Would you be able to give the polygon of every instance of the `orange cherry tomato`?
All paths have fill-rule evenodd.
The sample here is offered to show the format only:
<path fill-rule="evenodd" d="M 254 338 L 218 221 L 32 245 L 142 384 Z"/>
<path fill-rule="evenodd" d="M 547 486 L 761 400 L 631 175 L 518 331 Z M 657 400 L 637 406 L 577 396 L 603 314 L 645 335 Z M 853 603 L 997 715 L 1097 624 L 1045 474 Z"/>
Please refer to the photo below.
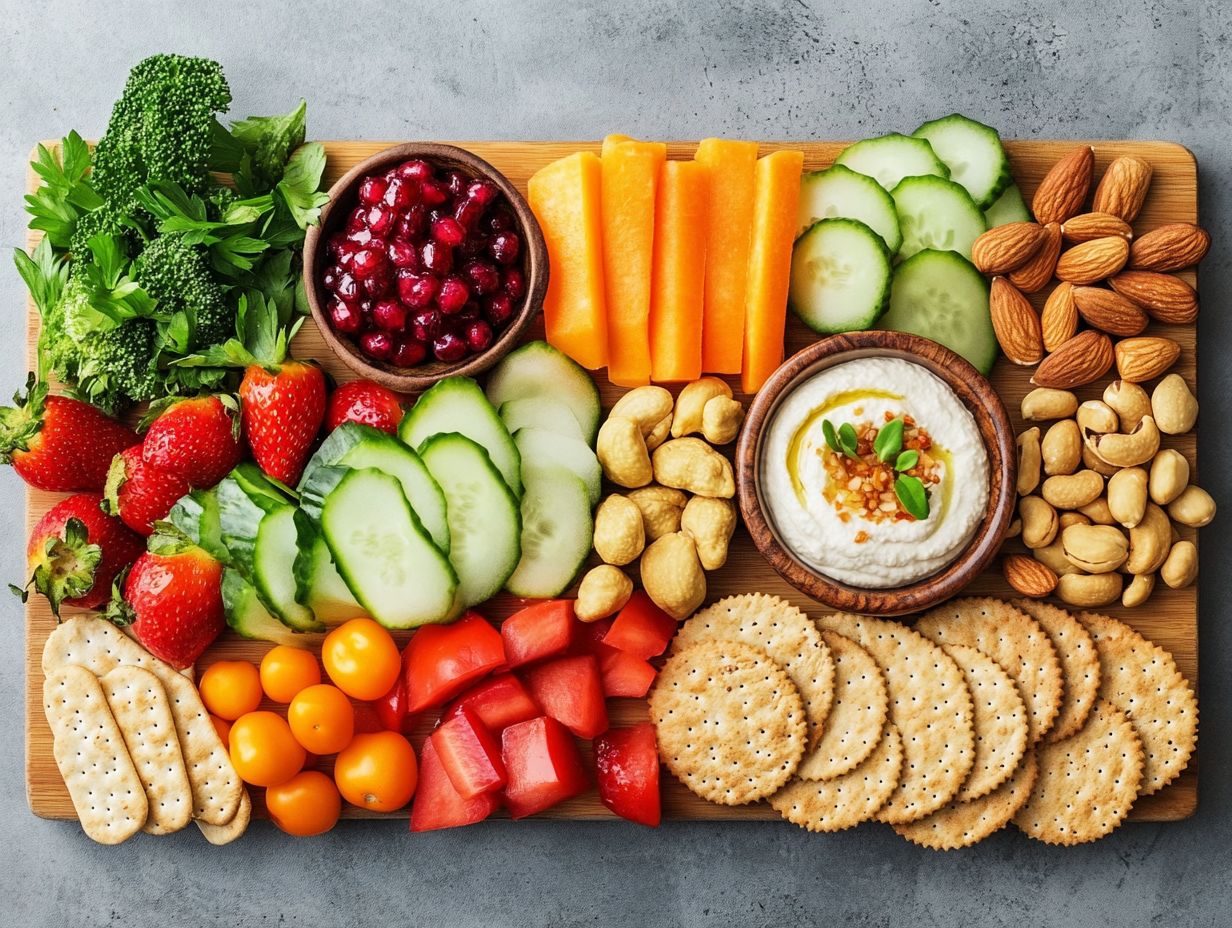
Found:
<path fill-rule="evenodd" d="M 393 685 L 401 668 L 401 659 L 397 646 L 389 632 L 370 618 L 358 618 L 349 621 L 330 632 L 325 638 L 322 648 L 322 660 L 331 681 L 349 696 L 362 700 L 375 700 L 385 695 Z"/>
<path fill-rule="evenodd" d="M 260 663 L 260 682 L 267 696 L 276 703 L 288 704 L 302 689 L 321 683 L 321 672 L 316 658 L 310 651 L 280 644 L 267 652 Z"/>
<path fill-rule="evenodd" d="M 225 720 L 233 721 L 246 713 L 256 710 L 260 703 L 262 692 L 258 669 L 249 661 L 219 661 L 208 667 L 201 677 L 198 686 L 202 698 L 208 710 L 213 714 Z"/>
<path fill-rule="evenodd" d="M 288 708 L 287 719 L 294 736 L 306 750 L 318 755 L 334 754 L 340 751 L 350 743 L 354 734 L 355 722 L 354 708 L 346 695 L 336 687 L 328 684 L 319 684 L 304 689 L 297 693 Z"/>
<path fill-rule="evenodd" d="M 237 772 L 246 783 L 257 786 L 274 786 L 288 781 L 303 768 L 306 758 L 305 750 L 294 737 L 286 720 L 271 711 L 255 711 L 242 716 L 233 723 L 229 736 L 230 755 Z"/>
<path fill-rule="evenodd" d="M 210 719 L 224 745 L 229 744 L 229 734 L 232 726 L 231 722 L 211 714 Z"/>
<path fill-rule="evenodd" d="M 284 783 L 268 788 L 265 795 L 267 809 L 275 825 L 290 835 L 304 837 L 314 836 L 331 830 L 338 820 L 341 810 L 341 798 L 335 783 L 325 774 L 318 771 L 302 771 Z"/>
<path fill-rule="evenodd" d="M 386 731 L 356 735 L 349 746 L 339 753 L 336 759 L 334 771 L 335 780 L 342 795 L 349 803 L 371 811 L 392 812 L 404 806 L 413 796 L 418 780 L 418 767 L 414 751 L 408 740 L 397 732 Z"/>

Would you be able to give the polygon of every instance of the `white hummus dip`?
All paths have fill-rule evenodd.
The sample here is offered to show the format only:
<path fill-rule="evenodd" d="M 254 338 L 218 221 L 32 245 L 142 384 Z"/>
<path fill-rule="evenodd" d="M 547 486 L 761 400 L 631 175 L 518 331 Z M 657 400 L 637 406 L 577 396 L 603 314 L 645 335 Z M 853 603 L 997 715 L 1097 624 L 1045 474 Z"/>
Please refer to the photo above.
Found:
<path fill-rule="evenodd" d="M 783 398 L 771 419 L 761 449 L 762 496 L 770 520 L 781 542 L 805 564 L 837 581 L 859 588 L 881 589 L 907 585 L 942 570 L 966 548 L 984 516 L 988 502 L 988 456 L 973 417 L 945 383 L 918 364 L 895 358 L 866 358 L 835 365 L 801 383 Z M 880 468 L 871 453 L 873 473 L 865 487 L 883 491 L 870 510 L 851 503 L 852 495 L 863 492 L 843 469 L 853 463 L 827 446 L 822 423 L 827 420 L 836 430 L 846 423 L 866 435 L 895 418 L 905 419 L 910 442 L 923 443 L 921 474 L 928 498 L 928 516 L 916 519 L 896 500 L 891 482 L 888 495 L 883 484 L 897 476 L 890 464 Z M 845 478 L 840 486 L 835 471 Z"/>

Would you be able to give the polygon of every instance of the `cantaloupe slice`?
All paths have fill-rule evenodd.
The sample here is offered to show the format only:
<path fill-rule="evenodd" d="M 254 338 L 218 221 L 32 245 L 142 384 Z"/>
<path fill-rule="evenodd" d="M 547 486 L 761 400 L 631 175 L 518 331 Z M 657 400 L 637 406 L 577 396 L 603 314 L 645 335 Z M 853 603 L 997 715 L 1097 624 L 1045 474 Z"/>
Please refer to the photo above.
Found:
<path fill-rule="evenodd" d="M 706 169 L 700 163 L 687 161 L 666 161 L 660 170 L 656 202 L 650 322 L 651 379 L 657 382 L 692 381 L 700 377 L 702 370 L 702 312 L 706 257 Z"/>
<path fill-rule="evenodd" d="M 638 141 L 631 136 L 619 133 L 611 133 L 604 137 L 602 144 L 601 154 L 606 155 L 616 145 L 626 142 Z"/>
<path fill-rule="evenodd" d="M 754 211 L 745 307 L 745 328 L 742 370 L 742 387 L 745 393 L 755 393 L 783 359 L 786 310 L 792 249 L 803 161 L 802 151 L 782 150 L 760 158 L 755 167 Z"/>
<path fill-rule="evenodd" d="M 754 178 L 758 147 L 754 142 L 709 138 L 699 144 L 695 158 L 707 171 L 707 215 L 706 256 L 702 332 L 702 370 L 713 373 L 740 373 L 742 366 L 746 288 L 754 207 Z"/>
<path fill-rule="evenodd" d="M 661 143 L 626 141 L 608 145 L 602 159 L 602 182 L 601 186 L 604 270 L 608 329 L 608 377 L 613 384 L 630 387 L 648 384 L 651 372 L 649 330 L 649 317 L 656 192 L 659 171 L 666 158 L 666 146 Z"/>
<path fill-rule="evenodd" d="M 549 281 L 544 303 L 545 328 L 548 342 L 588 369 L 602 368 L 608 363 L 605 293 L 603 274 L 600 159 L 591 152 L 578 152 L 546 166 L 532 176 L 528 184 L 528 201 L 543 231 L 550 263 Z"/>

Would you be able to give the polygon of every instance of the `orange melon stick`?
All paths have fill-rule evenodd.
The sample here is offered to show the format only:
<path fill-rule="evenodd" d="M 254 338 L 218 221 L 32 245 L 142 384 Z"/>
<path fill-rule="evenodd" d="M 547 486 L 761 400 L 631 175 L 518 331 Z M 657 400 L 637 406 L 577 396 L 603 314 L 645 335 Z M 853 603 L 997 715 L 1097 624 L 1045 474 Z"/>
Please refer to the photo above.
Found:
<path fill-rule="evenodd" d="M 660 169 L 656 202 L 650 318 L 651 378 L 657 382 L 697 380 L 702 373 L 702 313 L 706 258 L 706 168 L 697 162 L 667 160 Z"/>
<path fill-rule="evenodd" d="M 709 138 L 699 144 L 695 158 L 707 171 L 707 213 L 706 256 L 702 332 L 702 370 L 713 373 L 739 373 L 742 368 L 745 304 L 751 230 L 754 212 L 754 178 L 758 147 L 755 142 Z"/>
<path fill-rule="evenodd" d="M 618 133 L 612 133 L 605 136 L 602 144 L 601 155 L 607 155 L 613 147 L 621 143 L 638 141 L 630 136 Z"/>
<path fill-rule="evenodd" d="M 747 393 L 755 393 L 783 359 L 786 307 L 803 159 L 802 151 L 783 150 L 767 155 L 758 161 L 755 168 L 754 211 L 745 307 L 744 353 L 742 367 L 742 389 Z"/>
<path fill-rule="evenodd" d="M 602 231 L 608 331 L 608 378 L 614 384 L 631 387 L 647 384 L 650 378 L 649 313 L 652 269 L 656 187 L 660 167 L 666 159 L 666 146 L 661 143 L 629 141 L 611 144 L 602 158 Z"/>
<path fill-rule="evenodd" d="M 600 159 L 591 152 L 578 152 L 543 167 L 528 182 L 528 201 L 542 229 L 547 247 L 550 267 L 544 310 L 547 341 L 588 369 L 602 368 L 608 363 L 606 302 L 603 274 Z"/>

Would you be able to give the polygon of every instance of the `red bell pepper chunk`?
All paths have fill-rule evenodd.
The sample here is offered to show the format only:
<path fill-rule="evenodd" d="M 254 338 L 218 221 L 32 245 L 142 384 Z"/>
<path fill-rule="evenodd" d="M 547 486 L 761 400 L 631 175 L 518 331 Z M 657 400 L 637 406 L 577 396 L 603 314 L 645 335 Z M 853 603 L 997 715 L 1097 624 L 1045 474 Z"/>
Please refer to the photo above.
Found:
<path fill-rule="evenodd" d="M 644 722 L 627 728 L 611 729 L 595 740 L 594 746 L 599 795 L 604 804 L 618 815 L 631 821 L 654 827 L 660 825 L 661 811 L 659 784 L 660 766 L 653 723 Z"/>
<path fill-rule="evenodd" d="M 567 652 L 572 642 L 577 621 L 574 615 L 573 600 L 549 600 L 524 608 L 505 619 L 501 626 L 501 634 L 504 644 L 508 667 L 512 669 L 540 660 L 561 655 Z"/>
<path fill-rule="evenodd" d="M 540 717 L 511 726 L 502 733 L 502 755 L 509 778 L 504 791 L 506 805 L 512 818 L 518 819 L 541 812 L 586 790 L 589 784 L 576 743 L 565 728 L 557 721 L 548 717 Z"/>
<path fill-rule="evenodd" d="M 411 734 L 415 719 L 407 710 L 407 692 L 406 681 L 408 670 L 410 651 L 409 647 L 402 652 L 402 670 L 387 693 L 372 704 L 383 729 L 398 732 L 405 735 Z"/>
<path fill-rule="evenodd" d="M 452 625 L 425 625 L 415 632 L 406 647 L 403 664 L 407 698 L 406 712 L 415 713 L 429 707 L 439 706 L 504 663 L 505 656 L 500 633 L 479 614 L 470 611 Z"/>
<path fill-rule="evenodd" d="M 627 697 L 640 698 L 646 695 L 657 674 L 656 669 L 646 661 L 626 652 L 605 648 L 606 653 L 599 655 L 602 688 L 607 697 Z"/>
<path fill-rule="evenodd" d="M 464 799 L 453 786 L 429 737 L 423 744 L 419 764 L 419 779 L 411 811 L 410 828 L 411 832 L 421 832 L 467 825 L 484 820 L 500 807 L 500 794 L 496 792 L 479 795 L 471 799 Z"/>
<path fill-rule="evenodd" d="M 382 710 L 378 703 L 359 701 L 354 701 L 354 733 L 359 734 L 374 733 L 387 730 Z"/>
<path fill-rule="evenodd" d="M 453 786 L 462 797 L 467 799 L 496 790 L 505 785 L 506 773 L 501 756 L 501 749 L 495 737 L 472 710 L 464 707 L 455 715 L 441 724 L 430 736 L 435 751 Z"/>
<path fill-rule="evenodd" d="M 677 621 L 657 607 L 643 591 L 636 591 L 617 616 L 602 643 L 646 660 L 663 653 L 677 629 Z"/>
<path fill-rule="evenodd" d="M 465 692 L 446 708 L 442 715 L 442 720 L 448 720 L 465 708 L 471 709 L 491 732 L 498 733 L 510 725 L 542 715 L 543 711 L 533 699 L 521 680 L 509 673 L 503 673 L 480 682 Z"/>
<path fill-rule="evenodd" d="M 558 658 L 525 671 L 524 678 L 532 696 L 546 715 L 565 725 L 574 734 L 582 738 L 591 738 L 608 728 L 608 723 L 598 659 L 590 654 Z"/>

